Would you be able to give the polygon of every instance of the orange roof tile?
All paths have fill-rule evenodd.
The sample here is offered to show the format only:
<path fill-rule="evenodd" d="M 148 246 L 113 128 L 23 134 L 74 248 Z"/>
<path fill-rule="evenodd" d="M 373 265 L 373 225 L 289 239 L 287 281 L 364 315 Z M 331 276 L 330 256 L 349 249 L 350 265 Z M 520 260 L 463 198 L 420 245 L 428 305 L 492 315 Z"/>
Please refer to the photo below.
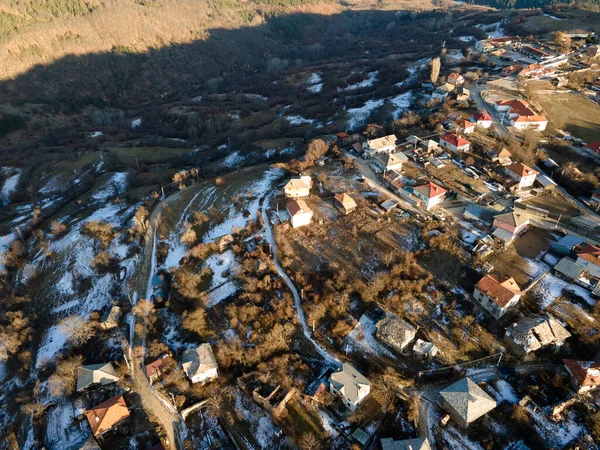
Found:
<path fill-rule="evenodd" d="M 519 287 L 513 278 L 505 278 L 495 274 L 486 275 L 477 283 L 476 288 L 485 295 L 501 307 L 504 307 L 516 295 L 521 295 L 522 293 Z"/>
<path fill-rule="evenodd" d="M 122 395 L 118 395 L 97 405 L 97 406 L 84 412 L 94 436 L 98 436 L 109 430 L 116 425 L 129 417 L 129 411 L 126 403 Z"/>
<path fill-rule="evenodd" d="M 519 162 L 506 166 L 506 169 L 509 170 L 514 173 L 521 177 L 527 176 L 530 175 L 538 174 L 538 172 L 523 164 Z"/>
<path fill-rule="evenodd" d="M 469 145 L 470 143 L 469 141 L 456 135 L 457 134 L 450 134 L 443 136 L 441 139 L 456 147 L 460 147 L 464 145 Z"/>
<path fill-rule="evenodd" d="M 435 183 L 429 181 L 423 184 L 419 185 L 413 188 L 425 196 L 430 199 L 444 194 L 448 191 Z"/>
<path fill-rule="evenodd" d="M 595 246 L 591 244 L 588 244 L 580 250 L 577 254 L 577 256 L 582 258 L 596 265 L 600 265 L 600 248 Z"/>
<path fill-rule="evenodd" d="M 570 359 L 564 359 L 563 362 L 577 382 L 579 387 L 600 386 L 600 362 L 585 361 L 581 361 Z"/>

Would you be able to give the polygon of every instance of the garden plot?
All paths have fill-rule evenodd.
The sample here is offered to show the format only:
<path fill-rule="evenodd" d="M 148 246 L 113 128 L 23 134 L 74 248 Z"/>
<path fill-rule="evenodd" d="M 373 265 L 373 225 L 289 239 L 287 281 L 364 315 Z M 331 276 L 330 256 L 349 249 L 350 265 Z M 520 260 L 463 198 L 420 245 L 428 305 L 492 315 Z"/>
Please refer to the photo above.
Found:
<path fill-rule="evenodd" d="M 366 315 L 362 315 L 354 329 L 349 333 L 345 340 L 344 347 L 350 350 L 363 353 L 365 352 L 376 355 L 382 355 L 392 359 L 396 359 L 395 355 L 375 338 L 376 328 L 375 323 L 371 318 Z"/>
<path fill-rule="evenodd" d="M 593 306 L 595 301 L 587 290 L 580 286 L 575 285 L 556 277 L 551 274 L 546 274 L 541 280 L 532 290 L 536 297 L 542 300 L 540 307 L 543 311 L 544 310 L 554 303 L 562 294 L 566 290 L 576 295 L 584 300 L 588 305 Z"/>
<path fill-rule="evenodd" d="M 236 282 L 232 278 L 238 265 L 235 259 L 235 255 L 232 250 L 228 250 L 221 254 L 212 254 L 204 263 L 205 267 L 209 268 L 213 274 L 211 284 L 209 288 L 210 290 L 207 295 L 207 306 L 211 307 L 217 304 L 223 300 L 235 294 L 239 288 Z"/>
<path fill-rule="evenodd" d="M 238 391 L 235 400 L 235 408 L 242 416 L 244 420 L 249 426 L 248 434 L 252 436 L 258 445 L 256 448 L 252 442 L 248 442 L 249 448 L 264 449 L 271 448 L 276 441 L 276 438 L 279 433 L 279 429 L 274 424 L 268 414 L 256 404 L 245 397 L 242 393 Z"/>
<path fill-rule="evenodd" d="M 526 409 L 532 418 L 533 424 L 540 436 L 546 443 L 550 447 L 562 448 L 580 436 L 586 431 L 580 420 L 576 418 L 574 412 L 571 411 L 561 423 L 555 423 L 547 418 L 542 411 L 538 409 L 534 409 L 531 405 L 526 405 Z"/>

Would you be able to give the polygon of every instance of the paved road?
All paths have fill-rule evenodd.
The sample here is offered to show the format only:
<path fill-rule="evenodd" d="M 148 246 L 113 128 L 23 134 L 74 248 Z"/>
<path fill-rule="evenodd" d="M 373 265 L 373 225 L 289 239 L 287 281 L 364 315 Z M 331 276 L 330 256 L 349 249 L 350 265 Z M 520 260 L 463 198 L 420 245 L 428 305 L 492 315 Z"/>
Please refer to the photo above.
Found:
<path fill-rule="evenodd" d="M 301 298 L 298 291 L 289 277 L 282 268 L 278 260 L 277 253 L 277 249 L 273 233 L 273 229 L 268 214 L 268 210 L 271 199 L 276 190 L 273 190 L 264 197 L 261 210 L 262 217 L 265 229 L 265 236 L 270 245 L 274 264 L 278 273 L 288 286 L 292 294 L 294 299 L 297 316 L 301 324 L 304 336 L 313 344 L 316 351 L 331 365 L 337 367 L 341 367 L 341 362 L 334 356 L 330 354 L 313 339 L 310 332 L 301 303 Z"/>

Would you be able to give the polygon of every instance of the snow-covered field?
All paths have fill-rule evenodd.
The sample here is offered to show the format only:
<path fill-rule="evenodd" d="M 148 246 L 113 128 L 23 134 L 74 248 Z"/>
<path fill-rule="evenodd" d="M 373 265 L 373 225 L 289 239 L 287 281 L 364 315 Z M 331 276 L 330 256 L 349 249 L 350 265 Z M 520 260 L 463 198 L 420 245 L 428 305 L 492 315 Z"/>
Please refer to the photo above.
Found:
<path fill-rule="evenodd" d="M 368 118 L 376 109 L 381 107 L 384 103 L 384 99 L 380 99 L 376 100 L 368 100 L 362 107 L 356 108 L 352 108 L 347 110 L 347 127 L 351 130 L 355 130 L 361 127 L 365 123 Z"/>
<path fill-rule="evenodd" d="M 235 260 L 235 256 L 232 250 L 228 250 L 221 254 L 213 254 L 204 262 L 204 266 L 210 268 L 213 274 L 209 293 L 207 295 L 207 306 L 212 307 L 225 299 L 236 293 L 239 288 L 236 283 L 232 280 L 232 275 L 238 265 Z"/>
<path fill-rule="evenodd" d="M 412 91 L 409 91 L 391 98 L 390 99 L 391 103 L 393 104 L 395 109 L 392 114 L 394 119 L 398 119 L 402 114 L 409 109 L 412 104 L 414 99 L 414 95 Z"/>
<path fill-rule="evenodd" d="M 539 298 L 544 300 L 540 306 L 543 309 L 547 309 L 563 292 L 564 289 L 582 298 L 585 302 L 591 306 L 595 305 L 595 300 L 591 297 L 590 292 L 584 289 L 583 287 L 569 283 L 568 282 L 558 278 L 551 274 L 547 274 L 532 290 L 537 296 Z"/>
<path fill-rule="evenodd" d="M 562 422 L 556 423 L 548 419 L 541 410 L 534 410 L 531 405 L 526 405 L 526 409 L 532 417 L 534 425 L 539 434 L 550 447 L 557 448 L 562 448 L 575 439 L 585 430 L 584 426 L 573 419 L 573 414 L 572 410 Z"/>
<path fill-rule="evenodd" d="M 231 168 L 237 167 L 239 164 L 245 160 L 245 157 L 241 155 L 238 151 L 235 151 L 227 156 L 224 160 L 222 164 L 222 166 L 226 167 Z"/>
<path fill-rule="evenodd" d="M 359 89 L 361 88 L 373 86 L 373 85 L 377 79 L 378 74 L 378 70 L 373 72 L 369 72 L 368 74 L 368 78 L 360 82 L 356 83 L 352 85 L 349 85 L 344 88 L 345 91 L 349 91 Z"/>
<path fill-rule="evenodd" d="M 1 204 L 2 206 L 6 205 L 10 202 L 10 198 L 15 191 L 21 175 L 21 171 L 18 169 L 16 169 L 16 172 L 5 180 L 0 195 Z"/>
<path fill-rule="evenodd" d="M 307 119 L 299 115 L 294 115 L 292 116 L 286 116 L 285 118 L 291 125 L 298 126 L 308 124 L 312 124 L 316 121 L 313 119 Z"/>

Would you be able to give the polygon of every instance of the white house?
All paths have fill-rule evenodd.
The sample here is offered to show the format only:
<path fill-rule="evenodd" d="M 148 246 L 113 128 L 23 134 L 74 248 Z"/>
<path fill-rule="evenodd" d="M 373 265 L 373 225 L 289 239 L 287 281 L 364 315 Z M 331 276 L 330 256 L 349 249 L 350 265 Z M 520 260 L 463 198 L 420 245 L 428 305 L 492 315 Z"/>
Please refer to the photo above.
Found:
<path fill-rule="evenodd" d="M 375 156 L 374 161 L 373 161 L 375 165 L 385 172 L 386 171 L 394 170 L 395 171 L 401 171 L 403 163 L 407 161 L 408 159 L 404 153 L 400 152 L 396 153 L 392 153 L 380 155 Z"/>
<path fill-rule="evenodd" d="M 507 278 L 494 274 L 487 274 L 475 285 L 474 297 L 484 309 L 497 319 L 503 316 L 507 310 L 517 304 L 522 294 L 521 290 L 513 278 Z"/>
<path fill-rule="evenodd" d="M 522 116 L 510 120 L 511 126 L 512 126 L 519 130 L 526 130 L 531 129 L 539 131 L 544 131 L 548 124 L 548 120 L 542 116 L 536 115 L 535 114 L 530 116 Z"/>
<path fill-rule="evenodd" d="M 439 143 L 442 148 L 455 152 L 460 152 L 469 151 L 471 143 L 467 140 L 456 135 L 457 134 L 452 133 L 441 137 Z"/>
<path fill-rule="evenodd" d="M 353 367 L 345 362 L 341 369 L 331 375 L 329 379 L 330 387 L 331 392 L 343 401 L 346 406 L 351 410 L 355 410 L 358 405 L 367 397 L 370 392 L 371 382 Z"/>
<path fill-rule="evenodd" d="M 218 365 L 210 344 L 205 343 L 196 348 L 187 349 L 183 352 L 182 359 L 182 368 L 192 383 L 205 383 L 217 378 L 218 376 Z"/>
<path fill-rule="evenodd" d="M 363 143 L 363 151 L 367 156 L 372 157 L 377 154 L 385 153 L 389 153 L 393 152 L 396 148 L 396 136 L 393 134 L 379 138 L 367 140 Z"/>
<path fill-rule="evenodd" d="M 473 116 L 476 126 L 478 126 L 487 129 L 491 127 L 492 125 L 492 119 L 490 115 L 485 112 L 482 111 L 481 113 L 478 113 Z"/>
<path fill-rule="evenodd" d="M 313 215 L 313 211 L 308 207 L 304 201 L 299 199 L 288 202 L 286 205 L 287 210 L 290 216 L 291 225 L 296 228 L 310 224 Z"/>
<path fill-rule="evenodd" d="M 461 74 L 457 73 L 451 73 L 447 78 L 447 82 L 456 86 L 460 86 L 464 84 L 465 80 L 463 76 Z"/>
<path fill-rule="evenodd" d="M 432 99 L 436 99 L 443 100 L 452 92 L 454 91 L 455 87 L 454 85 L 449 83 L 445 83 L 445 84 L 436 88 L 432 94 Z"/>
<path fill-rule="evenodd" d="M 425 209 L 429 211 L 439 204 L 444 200 L 447 190 L 436 184 L 430 181 L 419 185 L 418 185 L 413 188 L 413 195 L 422 201 L 424 205 Z"/>
<path fill-rule="evenodd" d="M 285 196 L 289 198 L 308 197 L 310 194 L 310 190 L 312 186 L 312 180 L 310 176 L 302 176 L 293 178 L 285 185 L 284 190 Z"/>
<path fill-rule="evenodd" d="M 590 276 L 597 278 L 600 278 L 600 247 L 590 244 L 588 244 L 580 250 L 577 254 L 577 258 L 576 263 L 585 268 Z"/>
<path fill-rule="evenodd" d="M 534 183 L 537 176 L 538 172 L 519 162 L 512 164 L 505 167 L 507 174 L 512 178 L 518 182 L 518 189 L 522 189 L 533 186 Z"/>
<path fill-rule="evenodd" d="M 474 133 L 476 125 L 472 122 L 468 120 L 464 119 L 460 119 L 457 123 L 458 127 L 458 129 L 464 133 L 465 134 L 470 134 Z"/>
<path fill-rule="evenodd" d="M 510 120 L 511 125 L 517 129 L 521 130 L 530 129 L 535 129 L 543 132 L 546 129 L 548 122 L 545 118 L 536 114 L 527 103 L 521 100 L 502 100 L 495 103 L 495 108 L 498 112 L 506 114 Z"/>

